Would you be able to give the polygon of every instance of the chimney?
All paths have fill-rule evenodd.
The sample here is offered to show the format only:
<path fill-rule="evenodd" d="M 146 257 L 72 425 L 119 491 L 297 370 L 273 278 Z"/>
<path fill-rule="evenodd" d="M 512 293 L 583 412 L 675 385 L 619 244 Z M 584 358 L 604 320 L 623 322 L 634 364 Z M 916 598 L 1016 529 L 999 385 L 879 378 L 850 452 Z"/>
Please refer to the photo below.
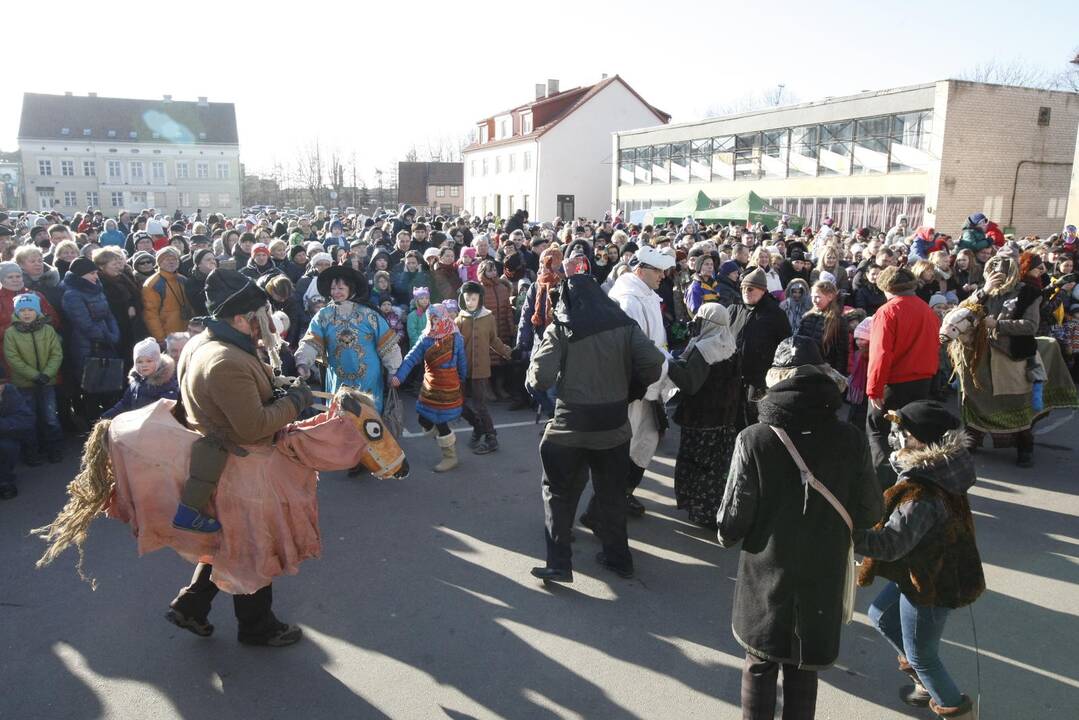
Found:
<path fill-rule="evenodd" d="M 99 95 L 95 92 L 89 92 L 87 96 L 91 98 L 95 98 Z"/>
<path fill-rule="evenodd" d="M 608 79 L 608 74 L 606 73 L 602 73 L 601 80 L 605 80 Z"/>
<path fill-rule="evenodd" d="M 198 106 L 203 107 L 208 107 L 208 98 L 205 96 L 198 96 Z"/>
<path fill-rule="evenodd" d="M 535 83 L 535 100 L 540 100 L 545 97 L 546 87 L 543 83 Z"/>
<path fill-rule="evenodd" d="M 547 79 L 547 97 L 550 97 L 559 93 L 559 80 L 555 79 Z"/>
<path fill-rule="evenodd" d="M 164 94 L 166 95 L 163 95 L 163 101 L 166 103 L 171 103 L 172 101 L 172 95 L 168 94 Z"/>

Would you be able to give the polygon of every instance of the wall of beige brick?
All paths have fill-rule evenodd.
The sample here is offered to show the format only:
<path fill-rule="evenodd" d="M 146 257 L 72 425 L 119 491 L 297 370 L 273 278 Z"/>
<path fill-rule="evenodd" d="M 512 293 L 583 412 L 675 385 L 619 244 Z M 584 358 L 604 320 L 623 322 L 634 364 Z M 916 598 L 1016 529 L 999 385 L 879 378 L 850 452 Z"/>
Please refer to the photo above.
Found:
<path fill-rule="evenodd" d="M 943 232 L 958 232 L 969 214 L 981 211 L 1003 227 L 1010 226 L 1019 234 L 1035 233 L 1043 237 L 1062 228 L 1076 148 L 1076 137 L 1079 126 L 1079 94 L 980 84 L 952 80 L 941 83 L 947 93 L 936 202 L 934 207 L 936 228 Z M 1038 115 L 1041 107 L 1050 108 L 1049 126 L 1038 126 Z M 935 126 L 940 114 L 937 110 L 934 117 Z"/>
<path fill-rule="evenodd" d="M 1077 137 L 1076 142 L 1075 154 L 1072 167 L 1069 197 L 1066 214 L 1066 224 L 1079 226 L 1079 137 Z"/>

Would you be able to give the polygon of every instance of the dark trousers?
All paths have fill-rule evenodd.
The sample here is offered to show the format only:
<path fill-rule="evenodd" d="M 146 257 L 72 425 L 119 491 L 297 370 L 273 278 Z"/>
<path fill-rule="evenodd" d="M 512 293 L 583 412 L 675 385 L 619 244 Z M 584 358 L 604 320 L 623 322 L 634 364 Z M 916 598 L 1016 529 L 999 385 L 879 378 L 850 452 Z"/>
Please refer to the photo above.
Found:
<path fill-rule="evenodd" d="M 447 423 L 433 423 L 429 420 L 421 415 L 418 418 L 418 423 L 424 431 L 429 431 L 432 427 L 436 427 L 438 436 L 443 437 L 451 434 L 451 431 Z"/>
<path fill-rule="evenodd" d="M 20 442 L 16 439 L 12 437 L 2 437 L 0 440 L 0 485 L 9 484 L 14 485 L 16 480 L 15 469 L 20 457 Z"/>
<path fill-rule="evenodd" d="M 631 459 L 628 464 L 628 470 L 624 482 L 624 491 L 627 497 L 631 496 L 642 481 L 645 468 L 638 467 Z M 584 513 L 591 518 L 595 518 L 596 498 L 596 494 L 592 495 Z"/>
<path fill-rule="evenodd" d="M 816 671 L 800 670 L 794 665 L 762 660 L 747 653 L 742 674 L 741 697 L 743 720 L 772 720 L 775 713 L 777 680 L 781 666 L 783 674 L 783 720 L 814 720 L 818 680 Z"/>
<path fill-rule="evenodd" d="M 590 473 L 596 500 L 592 516 L 596 534 L 603 546 L 604 552 L 611 562 L 632 567 L 632 558 L 629 551 L 626 525 L 626 503 L 625 480 L 630 462 L 628 441 L 614 448 L 600 450 L 559 445 L 544 438 L 540 444 L 540 454 L 543 467 L 542 492 L 545 514 L 545 531 L 548 567 L 564 569 L 572 568 L 570 536 L 579 499 Z"/>
<path fill-rule="evenodd" d="M 487 379 L 469 379 L 463 386 L 463 396 L 464 402 L 462 410 L 462 416 L 475 430 L 483 434 L 496 434 L 491 416 L 486 401 Z"/>
<path fill-rule="evenodd" d="M 238 621 L 238 631 L 241 636 L 257 636 L 265 634 L 273 630 L 277 622 L 272 610 L 272 585 L 268 585 L 251 594 L 233 596 L 235 614 Z M 170 607 L 187 616 L 202 620 L 207 619 L 214 598 L 220 590 L 211 578 L 213 568 L 210 564 L 199 563 L 196 567 L 190 584 L 181 589 L 177 597 L 170 603 Z"/>
<path fill-rule="evenodd" d="M 27 404 L 34 411 L 36 423 L 36 432 L 27 433 L 28 444 L 27 449 L 29 454 L 34 455 L 43 450 L 50 455 L 62 451 L 64 439 L 57 403 L 56 386 L 49 385 L 43 386 L 35 386 L 27 388 L 19 388 L 20 392 Z"/>
<path fill-rule="evenodd" d="M 891 423 L 885 416 L 886 411 L 898 409 L 913 401 L 929 399 L 932 378 L 888 385 L 884 387 L 883 408 L 879 410 L 870 403 L 867 411 L 866 427 L 872 459 L 882 488 L 886 489 L 894 484 L 897 478 L 888 461 L 891 450 L 888 441 Z"/>

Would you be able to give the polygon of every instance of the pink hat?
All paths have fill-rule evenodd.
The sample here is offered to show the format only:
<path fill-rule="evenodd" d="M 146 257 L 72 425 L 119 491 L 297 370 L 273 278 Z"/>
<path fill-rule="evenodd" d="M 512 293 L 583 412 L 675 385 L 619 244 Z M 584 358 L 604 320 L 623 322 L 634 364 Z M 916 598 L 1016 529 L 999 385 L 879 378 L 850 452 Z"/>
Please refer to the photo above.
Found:
<path fill-rule="evenodd" d="M 868 316 L 855 327 L 854 334 L 855 339 L 869 340 L 871 336 L 873 316 Z"/>

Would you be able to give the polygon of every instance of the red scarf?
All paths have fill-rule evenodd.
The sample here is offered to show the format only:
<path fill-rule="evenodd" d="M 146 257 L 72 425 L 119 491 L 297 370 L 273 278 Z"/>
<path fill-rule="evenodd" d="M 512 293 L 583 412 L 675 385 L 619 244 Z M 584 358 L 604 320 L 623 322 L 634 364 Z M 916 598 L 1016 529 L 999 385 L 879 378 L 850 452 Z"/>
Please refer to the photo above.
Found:
<path fill-rule="evenodd" d="M 553 320 L 553 310 L 549 301 L 550 290 L 560 282 L 561 277 L 557 269 L 561 264 L 563 258 L 561 250 L 556 247 L 548 247 L 540 256 L 540 273 L 536 283 L 536 290 L 534 308 L 531 320 L 533 326 L 537 328 L 545 327 Z"/>

